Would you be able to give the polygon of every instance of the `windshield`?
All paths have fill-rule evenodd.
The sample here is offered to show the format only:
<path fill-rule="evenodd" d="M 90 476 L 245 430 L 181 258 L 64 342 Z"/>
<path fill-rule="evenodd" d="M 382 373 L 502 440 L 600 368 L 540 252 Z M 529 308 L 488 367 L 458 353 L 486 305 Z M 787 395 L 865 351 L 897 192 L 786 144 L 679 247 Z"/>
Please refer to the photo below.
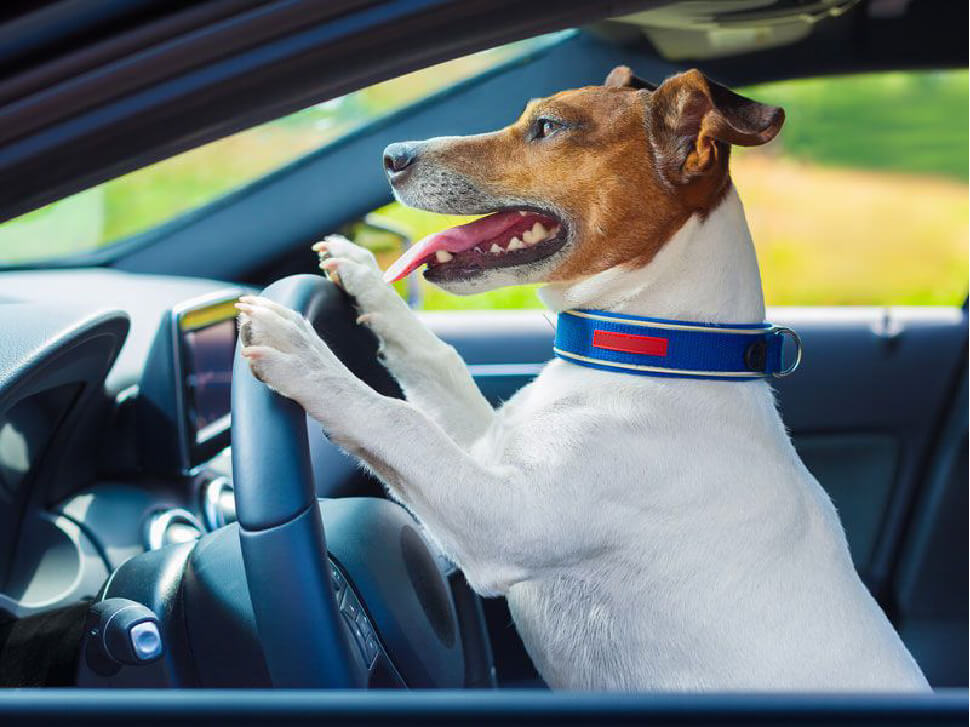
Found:
<path fill-rule="evenodd" d="M 960 305 L 967 295 L 968 149 L 968 75 L 966 70 L 930 70 L 809 78 L 738 89 L 741 93 L 786 108 L 787 122 L 775 142 L 755 150 L 738 149 L 732 157 L 732 178 L 739 189 L 758 252 L 768 305 Z M 203 206 L 377 119 L 450 92 L 450 87 L 470 78 L 502 70 L 572 36 L 573 30 L 503 46 L 417 71 L 311 107 L 118 178 L 0 225 L 0 264 L 31 264 L 100 251 Z M 451 295 L 416 277 L 408 298 L 425 309 L 541 308 L 533 286 L 511 287 L 465 298 Z M 373 211 L 373 217 L 415 240 L 466 220 L 414 210 L 394 203 Z M 377 258 L 388 265 L 401 251 L 393 240 Z"/>
<path fill-rule="evenodd" d="M 423 99 L 432 94 L 544 46 L 550 45 L 569 34 L 569 30 L 506 45 L 412 72 L 314 106 L 186 152 L 112 180 L 0 224 L 0 265 L 50 260 L 100 250 L 206 204 L 269 173 L 278 168 L 374 120 Z"/>

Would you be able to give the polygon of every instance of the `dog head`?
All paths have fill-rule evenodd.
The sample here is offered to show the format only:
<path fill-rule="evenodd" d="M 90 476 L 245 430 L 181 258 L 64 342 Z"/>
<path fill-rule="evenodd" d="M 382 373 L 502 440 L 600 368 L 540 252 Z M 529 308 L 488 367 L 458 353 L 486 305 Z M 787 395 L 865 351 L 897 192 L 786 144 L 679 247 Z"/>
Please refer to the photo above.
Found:
<path fill-rule="evenodd" d="M 779 132 L 784 119 L 783 110 L 744 98 L 693 70 L 669 78 L 658 87 L 641 80 L 622 65 L 611 72 L 603 85 L 580 88 L 530 102 L 516 123 L 495 132 L 465 137 L 445 137 L 390 145 L 384 152 L 384 164 L 397 200 L 409 206 L 440 213 L 489 216 L 428 237 L 413 246 L 387 273 L 387 280 L 397 280 L 427 262 L 426 279 L 451 292 L 466 294 L 514 284 L 576 280 L 618 266 L 645 266 L 691 215 L 708 213 L 729 189 L 728 160 L 731 144 L 749 146 L 767 143 Z"/>

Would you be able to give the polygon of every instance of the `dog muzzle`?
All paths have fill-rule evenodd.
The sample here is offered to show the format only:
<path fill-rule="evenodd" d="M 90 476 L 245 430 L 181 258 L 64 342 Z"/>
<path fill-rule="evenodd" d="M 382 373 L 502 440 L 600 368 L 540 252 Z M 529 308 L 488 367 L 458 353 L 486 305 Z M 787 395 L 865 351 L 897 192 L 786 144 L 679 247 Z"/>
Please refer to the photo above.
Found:
<path fill-rule="evenodd" d="M 802 361 L 802 343 L 797 333 L 790 328 L 769 324 L 719 324 L 669 320 L 620 314 L 592 309 L 562 311 L 558 316 L 554 351 L 558 357 L 571 363 L 598 369 L 644 376 L 744 381 L 784 377 L 794 372 Z M 794 345 L 794 352 L 785 360 L 786 338 Z"/>

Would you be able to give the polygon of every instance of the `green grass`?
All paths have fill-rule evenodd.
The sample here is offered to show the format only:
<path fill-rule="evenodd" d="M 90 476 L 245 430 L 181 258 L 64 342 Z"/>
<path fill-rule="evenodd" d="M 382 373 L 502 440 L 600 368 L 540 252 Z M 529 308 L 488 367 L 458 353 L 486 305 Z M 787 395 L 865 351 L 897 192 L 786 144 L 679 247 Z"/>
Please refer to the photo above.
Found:
<path fill-rule="evenodd" d="M 838 78 L 824 78 L 769 84 L 741 89 L 742 93 L 763 102 L 782 106 L 786 112 L 786 122 L 779 140 L 784 153 L 794 158 L 825 164 L 866 169 L 941 175 L 964 181 L 968 178 L 968 71 L 940 72 L 897 72 Z"/>
<path fill-rule="evenodd" d="M 958 302 L 967 291 L 966 261 L 968 150 L 968 71 L 876 74 L 775 83 L 740 90 L 748 96 L 785 107 L 788 119 L 780 137 L 766 149 L 777 160 L 805 164 L 807 183 L 796 200 L 758 182 L 780 172 L 776 166 L 755 163 L 758 154 L 739 153 L 736 170 L 761 257 L 769 302 L 836 303 L 849 301 L 869 304 Z M 368 119 L 409 102 L 508 57 L 512 51 L 500 49 L 426 69 L 311 108 L 166 160 L 0 225 L 0 263 L 55 257 L 98 247 L 146 229 L 210 201 L 320 146 Z M 424 284 L 424 307 L 431 309 L 539 308 L 534 287 L 512 288 L 460 299 Z M 394 204 L 379 210 L 383 216 L 405 227 L 415 240 L 464 219 L 419 212 Z M 852 228 L 865 245 L 836 244 L 843 259 L 822 258 L 818 238 Z M 785 206 L 792 204 L 825 211 L 824 225 L 814 226 Z M 813 177 L 810 170 L 827 167 L 849 171 L 872 170 L 878 176 Z M 889 212 L 876 196 L 856 198 L 859 185 L 878 187 L 895 201 Z M 903 229 L 898 207 L 913 204 L 924 222 Z M 894 239 L 893 254 L 878 255 L 879 239 Z M 906 250 L 918 250 L 918 265 L 905 257 Z M 831 274 L 833 264 L 854 275 Z"/>

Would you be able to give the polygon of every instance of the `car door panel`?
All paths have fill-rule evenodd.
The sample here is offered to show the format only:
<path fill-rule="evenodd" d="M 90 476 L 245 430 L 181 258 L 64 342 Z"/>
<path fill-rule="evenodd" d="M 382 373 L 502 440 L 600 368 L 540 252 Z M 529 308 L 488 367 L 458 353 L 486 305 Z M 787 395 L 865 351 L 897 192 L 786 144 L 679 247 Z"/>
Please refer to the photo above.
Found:
<path fill-rule="evenodd" d="M 897 469 L 900 448 L 898 440 L 890 434 L 871 432 L 850 433 L 832 434 L 797 434 L 792 438 L 797 451 L 808 468 L 823 485 L 835 504 L 843 522 L 852 524 L 847 530 L 849 546 L 855 566 L 864 568 L 869 563 L 886 509 Z"/>
<path fill-rule="evenodd" d="M 964 645 L 968 642 L 968 570 L 966 545 L 968 533 L 967 513 L 968 509 L 968 418 L 967 373 L 964 367 L 946 419 L 936 440 L 936 448 L 934 452 L 897 560 L 899 564 L 894 582 L 895 619 L 901 634 L 933 686 L 966 686 L 968 681 L 968 664 Z"/>

